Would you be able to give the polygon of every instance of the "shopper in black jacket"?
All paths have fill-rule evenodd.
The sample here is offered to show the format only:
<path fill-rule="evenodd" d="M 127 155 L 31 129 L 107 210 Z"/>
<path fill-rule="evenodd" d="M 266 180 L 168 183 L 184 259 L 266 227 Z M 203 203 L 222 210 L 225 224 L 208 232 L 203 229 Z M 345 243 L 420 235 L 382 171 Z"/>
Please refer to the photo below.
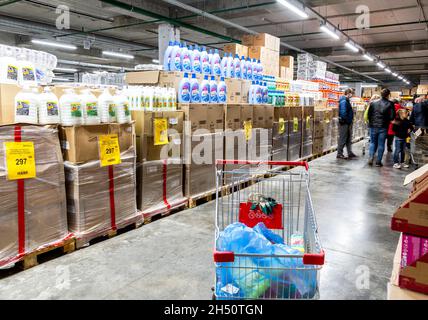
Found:
<path fill-rule="evenodd" d="M 406 141 L 410 134 L 413 129 L 413 125 L 411 123 L 408 118 L 409 114 L 408 110 L 404 109 L 400 109 L 396 118 L 393 122 L 393 130 L 395 134 L 395 140 L 394 163 L 394 168 L 399 169 L 405 166 L 404 162 L 405 158 L 405 153 Z"/>
<path fill-rule="evenodd" d="M 394 119 L 395 112 L 393 103 L 389 100 L 390 94 L 390 89 L 384 89 L 381 93 L 382 99 L 375 101 L 370 104 L 368 114 L 370 133 L 370 146 L 369 165 L 373 165 L 374 157 L 377 150 L 377 156 L 376 167 L 383 167 L 382 160 L 385 149 L 385 142 L 387 137 L 387 133 L 390 122 Z"/>

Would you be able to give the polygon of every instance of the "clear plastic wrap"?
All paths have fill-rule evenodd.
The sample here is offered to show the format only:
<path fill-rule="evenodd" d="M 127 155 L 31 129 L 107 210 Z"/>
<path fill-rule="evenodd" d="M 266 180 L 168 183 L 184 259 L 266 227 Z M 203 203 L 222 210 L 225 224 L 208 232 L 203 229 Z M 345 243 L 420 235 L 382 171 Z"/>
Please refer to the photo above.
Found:
<path fill-rule="evenodd" d="M 0 176 L 0 267 L 16 261 L 26 254 L 41 248 L 56 244 L 69 237 L 66 209 L 66 198 L 64 184 L 64 169 L 58 134 L 57 126 L 38 126 L 24 125 L 20 127 L 21 141 L 34 143 L 37 178 L 25 179 L 23 193 L 24 200 L 23 207 L 25 211 L 23 224 L 19 227 L 18 213 L 19 207 L 17 181 L 7 179 L 4 142 L 15 141 L 15 131 L 16 125 L 0 126 Z M 25 243 L 20 243 L 19 238 L 22 231 L 25 238 Z"/>
<path fill-rule="evenodd" d="M 303 158 L 311 156 L 313 153 L 313 140 L 314 118 L 314 108 L 312 107 L 304 107 L 303 110 L 302 136 L 302 152 L 301 157 Z"/>
<path fill-rule="evenodd" d="M 138 164 L 138 207 L 142 212 L 145 217 L 149 217 L 159 213 L 165 213 L 184 204 L 187 200 L 183 195 L 183 165 L 181 159 L 167 159 L 169 160 L 148 161 Z"/>
<path fill-rule="evenodd" d="M 69 229 L 75 234 L 77 238 L 95 237 L 102 234 L 107 231 L 124 226 L 138 219 L 136 204 L 136 160 L 135 149 L 131 146 L 129 149 L 121 153 L 121 164 L 108 167 L 100 167 L 100 161 L 91 161 L 84 164 L 76 165 L 66 161 L 65 163 L 67 198 L 67 205 Z M 114 177 L 110 182 L 110 176 Z"/>

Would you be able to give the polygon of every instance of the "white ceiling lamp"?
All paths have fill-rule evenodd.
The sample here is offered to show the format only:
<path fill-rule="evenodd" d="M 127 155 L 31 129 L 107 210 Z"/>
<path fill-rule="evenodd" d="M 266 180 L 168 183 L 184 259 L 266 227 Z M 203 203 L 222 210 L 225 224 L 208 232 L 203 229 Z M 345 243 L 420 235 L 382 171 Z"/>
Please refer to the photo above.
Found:
<path fill-rule="evenodd" d="M 345 43 L 345 46 L 348 48 L 352 51 L 356 53 L 360 52 L 359 51 L 359 50 L 355 45 L 355 44 L 350 41 L 349 41 Z"/>
<path fill-rule="evenodd" d="M 392 72 L 388 67 L 387 69 L 386 67 L 385 72 L 389 73 L 393 73 Z"/>
<path fill-rule="evenodd" d="M 367 60 L 373 62 L 374 60 L 375 59 L 368 54 L 364 54 L 363 57 Z"/>
<path fill-rule="evenodd" d="M 394 73 L 391 74 L 395 77 L 399 76 L 398 75 L 398 74 L 394 72 Z"/>
<path fill-rule="evenodd" d="M 45 46 L 53 47 L 58 48 L 70 50 L 77 50 L 77 46 L 73 45 L 66 44 L 57 42 L 53 42 L 44 40 L 33 39 L 30 41 L 34 44 Z"/>
<path fill-rule="evenodd" d="M 402 76 L 398 76 L 399 81 L 400 80 L 403 80 L 403 77 Z"/>
<path fill-rule="evenodd" d="M 382 69 L 385 69 L 386 67 L 385 63 L 384 65 L 380 60 L 377 64 L 378 67 Z"/>
<path fill-rule="evenodd" d="M 152 62 L 158 64 L 159 64 L 160 61 L 157 59 L 153 59 Z"/>
<path fill-rule="evenodd" d="M 106 56 L 121 58 L 126 59 L 134 59 L 134 56 L 132 55 L 116 52 L 110 51 L 103 51 L 102 54 Z"/>
<path fill-rule="evenodd" d="M 339 40 L 340 39 L 339 35 L 337 35 L 335 31 L 336 30 L 334 27 L 334 31 L 329 28 L 326 24 L 322 24 L 324 25 L 321 25 L 320 30 L 327 34 L 332 38 L 335 40 Z"/>
<path fill-rule="evenodd" d="M 78 71 L 77 69 L 70 68 L 66 68 L 58 67 L 54 69 L 54 71 L 58 71 L 68 73 L 74 73 Z"/>
<path fill-rule="evenodd" d="M 289 1 L 283 0 L 277 0 L 278 3 L 284 6 L 296 14 L 301 18 L 303 19 L 307 19 L 309 16 L 304 10 L 304 8 L 301 9 L 296 6 Z"/>
<path fill-rule="evenodd" d="M 376 88 L 379 86 L 376 84 L 362 84 L 361 87 L 364 88 Z"/>

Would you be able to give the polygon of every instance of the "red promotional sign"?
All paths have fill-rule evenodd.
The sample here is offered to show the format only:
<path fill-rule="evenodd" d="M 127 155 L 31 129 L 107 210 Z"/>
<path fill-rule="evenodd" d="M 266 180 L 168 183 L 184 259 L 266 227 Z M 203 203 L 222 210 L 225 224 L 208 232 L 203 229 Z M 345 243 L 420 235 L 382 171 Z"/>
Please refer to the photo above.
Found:
<path fill-rule="evenodd" d="M 283 230 L 282 208 L 282 204 L 276 204 L 271 214 L 266 214 L 261 210 L 259 206 L 253 210 L 251 208 L 253 204 L 252 202 L 240 203 L 239 217 L 239 221 L 249 227 L 252 228 L 258 224 L 258 223 L 263 222 L 267 228 L 277 230 Z"/>

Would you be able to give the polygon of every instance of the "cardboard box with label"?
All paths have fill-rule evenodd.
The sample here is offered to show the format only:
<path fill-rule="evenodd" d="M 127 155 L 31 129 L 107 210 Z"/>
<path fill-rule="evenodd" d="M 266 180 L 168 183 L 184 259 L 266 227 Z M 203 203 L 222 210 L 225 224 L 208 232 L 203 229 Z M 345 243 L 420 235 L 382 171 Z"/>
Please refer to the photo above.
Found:
<path fill-rule="evenodd" d="M 290 107 L 274 107 L 274 118 L 272 138 L 272 159 L 275 161 L 287 161 L 288 155 L 289 118 L 290 116 Z"/>
<path fill-rule="evenodd" d="M 264 74 L 277 77 L 279 76 L 279 56 L 278 52 L 270 50 L 269 48 L 257 46 L 249 47 L 249 58 L 254 59 L 260 60 L 260 61 L 263 66 L 263 70 Z"/>
<path fill-rule="evenodd" d="M 422 85 L 423 84 L 419 85 L 418 85 L 416 94 L 417 93 L 419 95 L 427 95 L 428 93 L 428 84 L 424 84 Z"/>
<path fill-rule="evenodd" d="M 227 78 L 225 81 L 227 88 L 227 103 L 244 103 L 243 100 L 243 85 L 242 83 L 243 81 L 239 79 L 235 79 Z M 248 97 L 248 91 L 244 94 Z"/>
<path fill-rule="evenodd" d="M 0 267 L 6 266 L 23 258 L 22 254 L 27 254 L 37 249 L 60 242 L 69 236 L 67 224 L 67 205 L 66 201 L 64 167 L 58 135 L 57 126 L 41 126 L 25 125 L 19 126 L 9 125 L 0 127 L 0 158 L 3 163 L 0 170 Z M 15 161 L 8 160 L 3 146 L 5 142 L 13 142 L 18 134 L 21 140 L 32 144 L 33 154 L 36 178 L 25 179 L 21 189 L 17 180 L 7 179 L 15 165 Z M 18 218 L 20 209 L 25 216 L 24 224 L 20 224 Z M 20 242 L 19 234 L 25 235 Z M 26 201 L 20 202 L 21 197 Z M 18 250 L 21 246 L 22 251 Z M 19 148 L 20 144 L 15 146 Z"/>
<path fill-rule="evenodd" d="M 250 89 L 252 82 L 249 80 L 241 80 L 241 103 L 246 104 L 250 103 L 249 102 L 249 97 Z"/>
<path fill-rule="evenodd" d="M 285 67 L 290 69 L 293 70 L 294 70 L 294 57 L 292 56 L 280 56 L 280 61 L 279 59 L 280 65 L 281 67 Z"/>
<path fill-rule="evenodd" d="M 291 161 L 297 160 L 301 158 L 302 131 L 302 125 L 303 111 L 302 107 L 290 107 L 289 135 L 288 155 L 288 159 Z"/>
<path fill-rule="evenodd" d="M 184 112 L 184 116 L 185 124 L 184 132 L 188 133 L 190 132 L 194 132 L 201 129 L 206 130 L 212 133 L 220 130 L 224 130 L 224 104 L 179 104 L 179 109 Z"/>
<path fill-rule="evenodd" d="M 114 123 L 110 124 L 86 125 L 65 127 L 61 126 L 59 128 L 59 134 L 64 160 L 73 163 L 81 163 L 98 160 L 100 159 L 99 152 L 99 144 L 98 137 L 102 135 L 117 134 L 119 141 L 119 146 L 121 151 L 126 151 L 131 147 L 135 146 L 135 130 L 134 123 L 126 124 L 121 124 Z"/>
<path fill-rule="evenodd" d="M 241 113 L 242 105 L 238 104 L 228 104 L 224 106 L 225 112 L 225 130 L 237 130 L 242 129 Z"/>
<path fill-rule="evenodd" d="M 161 87 L 174 88 L 178 91 L 180 82 L 184 76 L 184 72 L 162 71 L 136 71 L 126 73 L 125 81 L 129 85 L 149 85 L 153 86 L 157 85 Z"/>
<path fill-rule="evenodd" d="M 287 81 L 293 81 L 294 77 L 294 69 L 280 66 L 280 69 L 279 76 Z"/>
<path fill-rule="evenodd" d="M 251 35 L 244 35 L 242 39 L 242 44 L 246 46 L 254 46 L 265 47 L 269 49 L 278 53 L 280 50 L 280 39 L 276 37 L 266 33 L 259 33 L 261 34 Z"/>
<path fill-rule="evenodd" d="M 223 47 L 223 51 L 226 53 L 232 53 L 234 57 L 237 53 L 239 56 L 240 59 L 243 55 L 246 59 L 248 56 L 248 48 L 247 46 L 235 43 L 231 43 L 233 44 L 228 44 Z"/>
<path fill-rule="evenodd" d="M 302 158 L 307 157 L 312 155 L 313 153 L 313 141 L 314 119 L 314 107 L 303 107 L 302 136 Z"/>
<path fill-rule="evenodd" d="M 182 136 L 184 128 L 184 113 L 181 111 L 162 111 L 157 112 L 149 111 L 133 111 L 132 116 L 135 121 L 135 125 L 137 152 L 137 162 L 161 160 L 173 158 L 174 159 L 180 159 L 182 155 Z"/>
<path fill-rule="evenodd" d="M 167 159 L 169 160 L 145 161 L 140 164 L 137 170 L 137 199 L 138 209 L 143 212 L 144 217 L 150 217 L 157 214 L 168 212 L 184 204 L 187 200 L 183 195 L 183 165 L 181 160 Z"/>
<path fill-rule="evenodd" d="M 272 129 L 274 120 L 274 107 L 270 105 L 253 105 L 253 128 L 259 128 Z"/>

